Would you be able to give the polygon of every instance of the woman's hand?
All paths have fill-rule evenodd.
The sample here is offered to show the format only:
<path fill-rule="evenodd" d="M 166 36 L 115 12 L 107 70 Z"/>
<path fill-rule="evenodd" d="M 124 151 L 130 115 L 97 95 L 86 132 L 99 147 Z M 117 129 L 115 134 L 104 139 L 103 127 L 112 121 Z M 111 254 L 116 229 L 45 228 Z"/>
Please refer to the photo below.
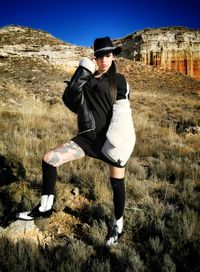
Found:
<path fill-rule="evenodd" d="M 96 63 L 95 58 L 96 60 L 96 58 L 93 54 L 89 56 L 89 58 L 95 65 Z"/>
<path fill-rule="evenodd" d="M 83 57 L 80 61 L 79 65 L 82 66 L 86 68 L 93 73 L 95 72 L 95 67 L 96 69 L 95 64 L 96 64 L 94 58 L 91 59 L 87 57 Z"/>

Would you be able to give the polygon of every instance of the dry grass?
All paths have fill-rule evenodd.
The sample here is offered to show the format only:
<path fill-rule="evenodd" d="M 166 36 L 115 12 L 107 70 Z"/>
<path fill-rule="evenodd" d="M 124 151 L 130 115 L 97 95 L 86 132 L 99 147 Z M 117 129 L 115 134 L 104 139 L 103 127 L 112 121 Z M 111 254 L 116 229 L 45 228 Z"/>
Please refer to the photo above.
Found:
<path fill-rule="evenodd" d="M 1 119 L 0 123 L 1 131 L 1 138 L 2 140 L 0 148 L 0 154 L 17 158 L 17 160 L 21 161 L 27 170 L 27 174 L 31 170 L 33 170 L 33 165 L 38 167 L 45 151 L 50 148 L 53 148 L 61 142 L 65 142 L 69 140 L 76 128 L 75 127 L 74 122 L 75 116 L 64 108 L 65 107 L 59 104 L 51 105 L 45 104 L 38 99 L 30 98 L 26 95 L 20 102 L 20 105 L 10 104 L 1 106 L 0 111 Z M 57 120 L 61 120 L 58 123 Z"/>
<path fill-rule="evenodd" d="M 53 237 L 45 250 L 41 247 L 37 253 L 30 245 L 26 245 L 32 255 L 32 270 L 28 267 L 29 255 L 23 265 L 22 271 L 34 271 L 40 263 L 41 271 L 198 271 L 199 267 L 197 261 L 193 262 L 190 250 L 198 261 L 199 255 L 199 232 L 200 228 L 199 211 L 200 207 L 199 202 L 200 175 L 199 162 L 200 135 L 177 131 L 177 124 L 199 126 L 199 98 L 188 92 L 173 93 L 169 87 L 159 89 L 159 80 L 156 84 L 145 89 L 146 82 L 141 83 L 143 90 L 132 90 L 131 100 L 137 139 L 135 150 L 127 165 L 126 174 L 126 183 L 127 199 L 125 213 L 125 231 L 119 246 L 106 252 L 102 251 L 110 216 L 113 215 L 112 194 L 109 182 L 107 165 L 91 158 L 86 158 L 69 163 L 59 168 L 56 189 L 55 213 L 48 219 L 36 223 L 42 232 Z M 40 99 L 29 95 L 25 89 L 19 86 L 5 83 L 4 88 L 10 91 L 12 95 L 2 101 L 0 109 L 0 131 L 1 137 L 0 154 L 11 160 L 22 163 L 26 171 L 26 177 L 15 183 L 2 187 L 0 193 L 8 198 L 1 201 L 0 210 L 1 218 L 5 217 L 5 205 L 9 204 L 11 209 L 29 209 L 37 203 L 40 192 L 41 178 L 41 158 L 46 150 L 70 139 L 76 132 L 76 116 L 66 109 L 59 99 L 54 103 L 45 102 L 44 97 Z M 2 239 L 2 267 L 12 272 L 12 262 L 16 263 L 20 248 L 24 248 L 25 244 L 13 245 L 13 250 L 10 256 L 6 255 L 5 245 L 11 243 Z M 71 193 L 74 187 L 78 188 L 80 194 L 76 196 Z M 136 84 L 128 74 L 132 87 Z M 8 265 L 3 262 L 9 258 Z M 132 71 L 131 65 L 128 72 Z"/>

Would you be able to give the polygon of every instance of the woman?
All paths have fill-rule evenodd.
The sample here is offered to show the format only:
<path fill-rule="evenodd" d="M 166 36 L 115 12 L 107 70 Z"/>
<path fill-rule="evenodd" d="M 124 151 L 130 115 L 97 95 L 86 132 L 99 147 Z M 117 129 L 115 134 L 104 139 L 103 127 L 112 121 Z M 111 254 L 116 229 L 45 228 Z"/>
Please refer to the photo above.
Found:
<path fill-rule="evenodd" d="M 56 168 L 67 162 L 88 156 L 96 158 L 108 163 L 109 167 L 110 181 L 112 186 L 113 192 L 114 212 L 115 218 L 110 236 L 106 245 L 116 244 L 118 240 L 118 235 L 122 232 L 123 226 L 123 216 L 125 204 L 125 186 L 124 181 L 125 169 L 125 165 L 132 152 L 135 142 L 135 135 L 131 115 L 130 105 L 128 100 L 129 94 L 129 90 L 128 85 L 123 75 L 116 72 L 114 57 L 121 52 L 121 47 L 114 47 L 109 37 L 103 38 L 97 38 L 94 42 L 94 58 L 91 60 L 87 58 L 83 58 L 80 62 L 79 66 L 68 84 L 63 96 L 63 101 L 68 108 L 77 114 L 78 126 L 78 135 L 66 143 L 60 145 L 45 154 L 42 161 L 43 180 L 41 202 L 31 211 L 18 213 L 17 218 L 25 220 L 32 220 L 38 217 L 47 217 L 51 215 L 54 198 L 54 190 L 57 172 Z M 94 59 L 98 68 L 95 73 L 95 64 Z"/>

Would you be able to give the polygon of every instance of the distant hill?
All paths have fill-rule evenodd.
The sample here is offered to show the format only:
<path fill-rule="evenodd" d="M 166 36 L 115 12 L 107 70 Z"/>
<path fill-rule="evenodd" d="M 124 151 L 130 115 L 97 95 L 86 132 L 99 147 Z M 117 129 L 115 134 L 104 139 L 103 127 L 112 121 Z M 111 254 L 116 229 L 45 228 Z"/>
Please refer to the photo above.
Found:
<path fill-rule="evenodd" d="M 19 26 L 12 25 L 0 28 L 0 58 L 7 57 L 39 57 L 41 60 L 48 61 L 48 63 L 63 66 L 66 68 L 71 68 L 78 64 L 79 59 L 81 55 L 91 53 L 91 49 L 84 47 L 78 46 L 64 42 L 54 37 L 50 34 L 44 31 L 40 30 L 36 30 L 31 28 Z"/>
<path fill-rule="evenodd" d="M 44 31 L 14 25 L 0 28 L 0 73 L 3 84 L 3 93 L 7 83 L 12 83 L 22 87 L 29 93 L 37 97 L 45 97 L 48 101 L 60 96 L 60 92 L 65 85 L 63 81 L 70 78 L 81 57 L 85 56 L 89 56 L 92 52 L 91 48 L 82 47 L 63 42 Z M 163 69 L 155 69 L 155 66 L 145 65 L 141 62 L 125 58 L 117 58 L 118 70 L 125 74 L 134 89 L 138 89 L 138 83 L 143 85 L 139 85 L 141 90 L 148 88 L 153 89 L 159 89 L 160 85 L 165 85 L 165 88 L 177 92 L 184 91 L 189 91 L 198 89 L 198 83 L 187 77 L 182 76 L 173 72 L 168 71 L 168 75 Z M 133 41 L 128 41 L 128 37 L 118 41 L 124 43 L 124 49 L 121 56 L 125 56 L 130 44 L 140 35 L 150 35 L 150 33 L 160 33 L 167 30 L 153 30 L 145 30 L 132 35 Z M 177 78 L 181 78 L 182 82 L 179 86 L 173 85 Z M 6 96 L 3 94 L 2 97 Z"/>

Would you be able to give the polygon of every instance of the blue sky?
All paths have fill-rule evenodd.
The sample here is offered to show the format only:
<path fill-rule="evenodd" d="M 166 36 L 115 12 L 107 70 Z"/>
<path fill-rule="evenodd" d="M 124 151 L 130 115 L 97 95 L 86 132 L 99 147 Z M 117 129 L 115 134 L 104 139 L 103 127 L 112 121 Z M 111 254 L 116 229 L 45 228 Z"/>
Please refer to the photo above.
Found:
<path fill-rule="evenodd" d="M 164 1 L 154 0 L 150 1 L 144 0 L 130 1 L 116 0 L 109 1 L 104 0 L 82 1 L 79 3 L 74 0 L 59 0 L 55 1 L 39 0 L 18 0 L 14 1 L 8 0 L 3 0 L 0 6 L 0 26 L 15 24 L 30 27 L 47 31 L 56 37 L 67 42 L 78 45 L 91 46 L 95 38 L 100 37 L 109 36 L 113 39 L 123 37 L 135 31 L 150 27 L 177 26 L 185 26 L 200 29 L 200 0 L 195 0 L 186 1 L 182 0 L 168 0 Z"/>

